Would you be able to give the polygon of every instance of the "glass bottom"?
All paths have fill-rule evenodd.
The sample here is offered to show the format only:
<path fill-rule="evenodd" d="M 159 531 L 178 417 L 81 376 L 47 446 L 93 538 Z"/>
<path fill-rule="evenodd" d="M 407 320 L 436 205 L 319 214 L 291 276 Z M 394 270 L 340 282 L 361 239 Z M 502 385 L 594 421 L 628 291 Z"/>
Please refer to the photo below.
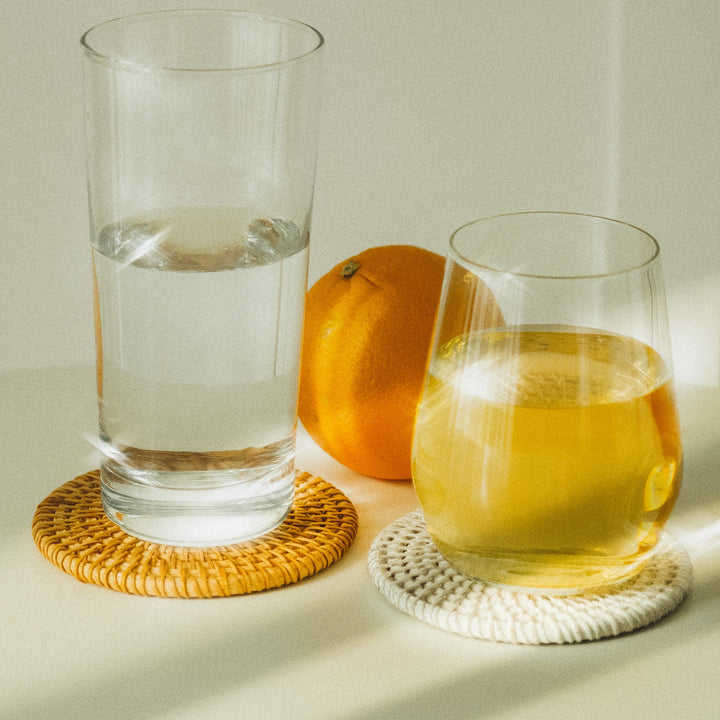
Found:
<path fill-rule="evenodd" d="M 568 595 L 599 590 L 625 582 L 639 573 L 650 555 L 650 551 L 624 558 L 532 553 L 513 554 L 505 553 L 482 554 L 455 549 L 433 538 L 436 545 L 449 564 L 464 574 L 492 585 L 507 587 L 512 590 L 547 595 Z"/>
<path fill-rule="evenodd" d="M 209 547 L 234 544 L 258 537 L 278 527 L 289 514 L 293 499 L 295 478 L 294 457 L 278 465 L 248 468 L 205 471 L 170 471 L 133 469 L 106 459 L 100 467 L 102 502 L 106 515 L 129 535 L 155 543 L 188 547 Z"/>

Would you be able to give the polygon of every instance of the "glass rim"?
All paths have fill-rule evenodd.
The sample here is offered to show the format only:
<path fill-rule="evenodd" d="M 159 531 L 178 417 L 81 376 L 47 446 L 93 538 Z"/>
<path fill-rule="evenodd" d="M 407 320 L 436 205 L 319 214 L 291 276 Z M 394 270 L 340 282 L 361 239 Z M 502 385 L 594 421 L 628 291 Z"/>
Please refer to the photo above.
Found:
<path fill-rule="evenodd" d="M 494 273 L 511 275 L 542 280 L 586 280 L 620 276 L 628 274 L 649 266 L 658 260 L 660 255 L 660 247 L 658 241 L 649 233 L 636 225 L 620 220 L 608 217 L 586 213 L 548 210 L 550 211 L 524 211 L 496 214 L 482 217 L 465 223 L 452 232 L 449 242 L 450 248 L 459 259 L 473 267 L 483 269 Z M 583 218 L 608 223 L 638 232 L 648 240 L 652 249 L 648 258 L 642 262 L 631 264 L 621 269 L 607 272 L 559 275 L 553 275 L 505 269 L 473 260 L 458 250 L 455 241 L 459 234 L 470 228 L 492 220 L 523 216 L 549 216 Z"/>
<path fill-rule="evenodd" d="M 325 40 L 321 32 L 307 23 L 291 18 L 242 10 L 222 9 L 170 9 L 135 13 L 117 17 L 100 22 L 87 29 L 80 37 L 80 44 L 87 57 L 94 61 L 114 67 L 122 67 L 140 69 L 150 69 L 154 72 L 179 73 L 246 73 L 276 69 L 300 62 L 316 53 L 323 47 Z M 287 59 L 254 65 L 245 65 L 210 68 L 188 67 L 168 67 L 161 65 L 150 65 L 133 61 L 116 54 L 104 52 L 92 45 L 90 36 L 97 31 L 112 25 L 127 25 L 132 22 L 140 22 L 158 17 L 183 16 L 218 16 L 245 17 L 307 30 L 316 38 L 315 44 L 309 49 Z"/>

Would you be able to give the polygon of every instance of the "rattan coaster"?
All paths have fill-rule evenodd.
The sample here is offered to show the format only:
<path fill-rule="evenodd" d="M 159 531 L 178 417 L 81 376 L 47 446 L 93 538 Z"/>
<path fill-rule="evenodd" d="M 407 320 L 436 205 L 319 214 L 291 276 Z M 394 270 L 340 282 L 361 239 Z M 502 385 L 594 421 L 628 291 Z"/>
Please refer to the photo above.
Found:
<path fill-rule="evenodd" d="M 187 548 L 166 546 L 137 539 L 127 534 L 105 516 L 100 498 L 99 471 L 95 470 L 80 476 L 58 488 L 39 504 L 33 519 L 32 532 L 36 545 L 48 560 L 79 580 L 130 594 L 168 597 L 201 598 L 239 595 L 275 588 L 299 581 L 324 569 L 339 559 L 352 544 L 358 528 L 357 512 L 348 498 L 331 484 L 306 472 L 296 472 L 296 495 L 290 514 L 278 528 L 259 538 L 235 545 L 210 548 Z"/>
<path fill-rule="evenodd" d="M 416 510 L 390 524 L 372 543 L 368 557 L 369 571 L 378 588 L 392 604 L 404 612 L 440 629 L 468 637 L 520 644 L 559 644 L 595 640 L 630 632 L 655 622 L 678 607 L 690 588 L 692 573 L 690 558 L 680 544 L 667 538 L 637 576 L 625 583 L 601 592 L 569 596 L 532 594 L 489 585 L 464 575 L 452 568 L 436 548 L 426 529 L 422 511 Z"/>

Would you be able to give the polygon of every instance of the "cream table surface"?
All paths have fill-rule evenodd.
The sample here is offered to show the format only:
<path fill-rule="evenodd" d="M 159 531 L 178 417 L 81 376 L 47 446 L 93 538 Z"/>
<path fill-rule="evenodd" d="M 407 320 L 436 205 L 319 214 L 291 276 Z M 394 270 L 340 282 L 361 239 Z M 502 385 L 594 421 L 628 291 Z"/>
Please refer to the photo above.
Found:
<path fill-rule="evenodd" d="M 301 433 L 298 465 L 343 489 L 358 509 L 360 528 L 352 548 L 337 564 L 299 583 L 265 593 L 210 600 L 179 600 L 131 596 L 79 582 L 50 564 L 34 546 L 29 528 L 36 504 L 60 484 L 97 465 L 83 434 L 94 430 L 93 368 L 80 366 L 1 373 L 0 432 L 4 501 L 0 506 L 0 568 L 0 716 L 3 720 L 156 719 L 226 718 L 354 720 L 549 718 L 715 718 L 720 716 L 720 447 L 717 442 L 720 393 L 691 386 L 679 388 L 687 454 L 685 485 L 669 527 L 693 557 L 695 576 L 689 597 L 673 614 L 642 631 L 604 641 L 562 646 L 517 646 L 463 638 L 428 626 L 394 609 L 374 587 L 367 570 L 367 554 L 371 541 L 388 523 L 418 506 L 412 487 L 408 482 L 385 482 L 363 477 L 341 467 Z"/>

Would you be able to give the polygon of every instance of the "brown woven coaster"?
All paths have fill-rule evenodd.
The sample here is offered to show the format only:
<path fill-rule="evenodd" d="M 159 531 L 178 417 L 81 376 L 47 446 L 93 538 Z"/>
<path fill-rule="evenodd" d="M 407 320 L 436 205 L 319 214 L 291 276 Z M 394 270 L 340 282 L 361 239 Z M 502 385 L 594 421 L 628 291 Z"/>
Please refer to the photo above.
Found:
<path fill-rule="evenodd" d="M 58 488 L 39 504 L 33 519 L 32 530 L 35 543 L 48 560 L 79 580 L 127 593 L 152 596 L 194 598 L 218 597 L 244 594 L 275 588 L 301 580 L 324 569 L 339 559 L 352 544 L 358 528 L 357 512 L 348 498 L 331 484 L 306 472 L 296 472 L 296 495 L 290 514 L 278 528 L 259 538 L 235 545 L 210 548 L 187 548 L 166 546 L 137 539 L 127 534 L 105 516 L 100 497 L 99 471 L 95 470 L 80 476 Z"/>
<path fill-rule="evenodd" d="M 637 576 L 622 584 L 598 592 L 564 596 L 527 593 L 487 584 L 469 577 L 452 568 L 438 550 L 426 529 L 422 511 L 416 510 L 388 525 L 377 537 L 371 546 L 368 558 L 369 571 L 377 587 L 396 608 L 435 627 L 467 637 L 521 644 L 559 644 L 595 640 L 630 632 L 655 622 L 675 609 L 683 600 L 691 585 L 692 569 L 690 558 L 680 544 L 667 536 Z"/>

